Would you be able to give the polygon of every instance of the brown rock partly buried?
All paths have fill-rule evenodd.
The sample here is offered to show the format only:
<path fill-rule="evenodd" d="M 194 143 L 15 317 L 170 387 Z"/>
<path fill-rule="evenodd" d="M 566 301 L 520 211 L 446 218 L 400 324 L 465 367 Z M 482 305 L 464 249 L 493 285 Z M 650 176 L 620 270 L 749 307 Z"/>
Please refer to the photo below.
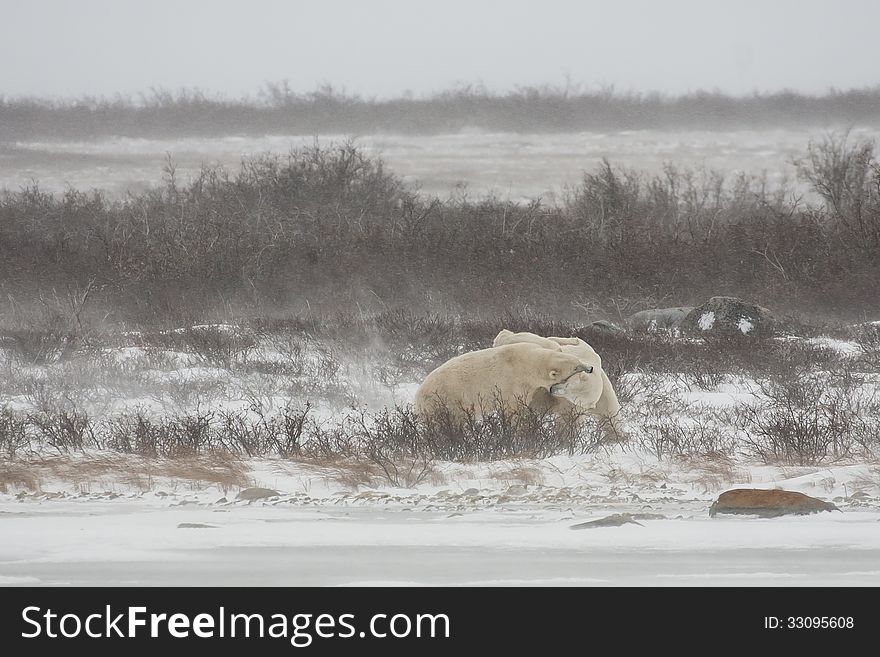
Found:
<path fill-rule="evenodd" d="M 714 517 L 717 513 L 728 514 L 740 514 L 757 515 L 763 517 L 776 517 L 789 514 L 805 515 L 822 511 L 840 511 L 834 504 L 797 492 L 774 489 L 734 489 L 722 493 L 710 508 L 709 513 L 710 517 Z"/>

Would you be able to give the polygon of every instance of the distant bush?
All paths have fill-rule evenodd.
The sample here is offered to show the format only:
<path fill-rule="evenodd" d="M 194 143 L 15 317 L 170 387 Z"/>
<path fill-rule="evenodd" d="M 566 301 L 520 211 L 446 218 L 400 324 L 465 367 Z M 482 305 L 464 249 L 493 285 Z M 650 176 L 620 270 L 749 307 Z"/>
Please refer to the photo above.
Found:
<path fill-rule="evenodd" d="M 834 231 L 854 248 L 866 250 L 876 254 L 880 248 L 880 166 L 874 154 L 874 144 L 870 141 L 848 142 L 847 134 L 827 136 L 821 143 L 810 143 L 807 156 L 797 161 L 798 173 L 824 201 L 827 212 L 823 217 Z"/>
<path fill-rule="evenodd" d="M 0 456 L 12 459 L 29 451 L 30 441 L 27 432 L 27 422 L 25 418 L 4 406 L 0 411 Z"/>
<path fill-rule="evenodd" d="M 647 129 L 703 129 L 777 126 L 876 123 L 880 120 L 880 88 L 833 91 L 819 97 L 786 91 L 738 97 L 702 91 L 676 97 L 658 94 L 616 93 L 610 90 L 587 91 L 576 87 L 524 87 L 498 95 L 476 85 L 463 86 L 420 98 L 366 99 L 323 86 L 310 93 L 296 93 L 283 82 L 267 85 L 258 99 L 234 99 L 210 95 L 195 88 L 174 92 L 157 88 L 137 99 L 92 97 L 66 100 L 33 98 L 0 98 L 0 140 L 59 138 L 81 139 L 104 136 L 169 137 L 240 134 L 438 133 L 478 128 L 494 131 L 536 132 Z"/>

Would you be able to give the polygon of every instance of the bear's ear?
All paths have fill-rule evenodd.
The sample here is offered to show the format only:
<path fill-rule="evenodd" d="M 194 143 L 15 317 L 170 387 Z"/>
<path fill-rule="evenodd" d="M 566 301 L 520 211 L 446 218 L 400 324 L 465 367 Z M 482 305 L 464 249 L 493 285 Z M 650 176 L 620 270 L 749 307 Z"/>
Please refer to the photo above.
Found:
<path fill-rule="evenodd" d="M 556 379 L 558 376 L 558 370 L 554 369 L 549 372 L 550 379 Z"/>
<path fill-rule="evenodd" d="M 506 329 L 502 329 L 493 341 L 493 347 L 498 345 L 499 341 L 510 336 L 514 334 Z"/>

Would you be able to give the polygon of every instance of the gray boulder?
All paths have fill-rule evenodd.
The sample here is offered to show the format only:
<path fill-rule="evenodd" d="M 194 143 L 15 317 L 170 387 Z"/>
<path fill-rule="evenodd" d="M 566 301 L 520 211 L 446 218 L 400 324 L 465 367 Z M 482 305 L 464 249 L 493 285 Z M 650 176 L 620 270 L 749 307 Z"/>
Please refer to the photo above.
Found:
<path fill-rule="evenodd" d="M 686 315 L 695 308 L 687 306 L 688 307 L 674 307 L 644 310 L 633 314 L 627 319 L 627 323 L 635 330 L 652 332 L 661 329 L 673 329 L 678 327 Z"/>
<path fill-rule="evenodd" d="M 599 320 L 589 323 L 585 328 L 594 332 L 612 335 L 624 334 L 624 330 L 611 322 L 606 320 Z"/>
<path fill-rule="evenodd" d="M 706 337 L 712 336 L 761 337 L 776 333 L 779 328 L 779 323 L 770 310 L 735 297 L 718 296 L 713 297 L 703 304 L 694 308 L 683 317 L 679 325 L 685 331 Z"/>
<path fill-rule="evenodd" d="M 276 497 L 280 495 L 278 491 L 271 489 L 256 487 L 250 487 L 240 491 L 237 497 L 238 500 L 252 501 L 265 498 Z"/>
<path fill-rule="evenodd" d="M 612 527 L 621 526 L 625 524 L 632 524 L 644 526 L 633 518 L 632 514 L 626 513 L 619 513 L 599 519 L 577 524 L 570 526 L 571 529 L 577 530 L 604 527 Z"/>

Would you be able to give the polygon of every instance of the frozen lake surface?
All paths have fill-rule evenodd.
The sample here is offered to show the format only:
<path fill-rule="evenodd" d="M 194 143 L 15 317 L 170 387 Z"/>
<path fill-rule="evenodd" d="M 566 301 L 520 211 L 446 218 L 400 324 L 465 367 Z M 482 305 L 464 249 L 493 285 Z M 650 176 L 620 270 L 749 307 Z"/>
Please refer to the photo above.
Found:
<path fill-rule="evenodd" d="M 185 503 L 147 494 L 135 499 L 19 500 L 5 495 L 0 503 L 0 521 L 4 538 L 0 546 L 0 585 L 111 585 L 115 586 L 222 585 L 318 586 L 386 585 L 715 586 L 877 586 L 880 582 L 880 510 L 872 509 L 768 519 L 735 516 L 708 518 L 705 504 L 696 501 L 653 506 L 652 512 L 666 517 L 640 520 L 641 524 L 573 531 L 571 525 L 622 510 L 635 511 L 626 506 L 574 510 L 527 504 L 458 511 L 394 507 L 332 505 L 301 507 L 285 503 Z"/>
<path fill-rule="evenodd" d="M 715 169 L 731 176 L 739 172 L 757 175 L 766 172 L 768 185 L 797 184 L 792 159 L 803 156 L 811 139 L 818 140 L 840 125 L 809 128 L 720 131 L 673 131 L 639 130 L 601 133 L 597 132 L 522 134 L 471 131 L 442 135 L 321 135 L 318 143 L 325 145 L 351 138 L 369 154 L 381 155 L 395 173 L 426 192 L 443 196 L 465 193 L 477 197 L 492 193 L 503 199 L 520 200 L 539 196 L 551 201 L 559 197 L 565 186 L 578 184 L 584 170 L 593 170 L 605 157 L 613 164 L 660 174 L 666 162 L 682 167 Z M 274 135 L 173 139 L 110 138 L 92 141 L 0 143 L 0 187 L 14 190 L 37 180 L 46 191 L 99 188 L 118 195 L 151 187 L 161 180 L 163 167 L 169 155 L 176 165 L 178 178 L 183 182 L 203 165 L 221 164 L 235 172 L 242 158 L 269 152 L 284 154 L 292 148 L 314 145 L 315 135 Z M 850 132 L 850 139 L 877 139 L 880 129 L 856 128 Z"/>

